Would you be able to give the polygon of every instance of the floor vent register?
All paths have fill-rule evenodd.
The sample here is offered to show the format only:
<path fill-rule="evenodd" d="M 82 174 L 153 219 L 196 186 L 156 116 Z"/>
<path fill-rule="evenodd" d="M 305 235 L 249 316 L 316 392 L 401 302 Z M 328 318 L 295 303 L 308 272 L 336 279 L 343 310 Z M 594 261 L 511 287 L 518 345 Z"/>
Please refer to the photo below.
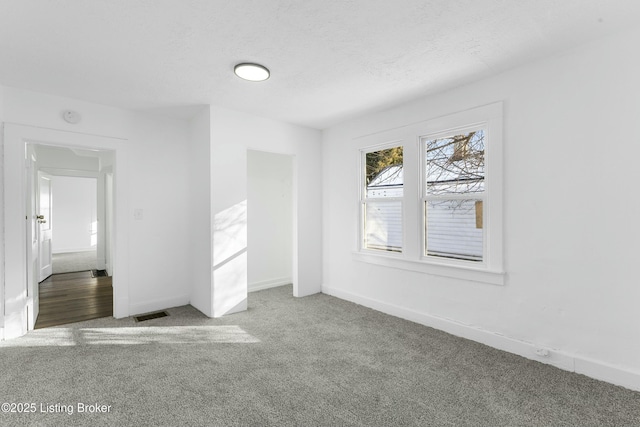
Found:
<path fill-rule="evenodd" d="M 164 311 L 158 311 L 160 312 L 155 312 L 147 314 L 137 316 L 133 316 L 136 321 L 136 322 L 140 322 L 159 318 L 166 317 L 170 314 Z"/>

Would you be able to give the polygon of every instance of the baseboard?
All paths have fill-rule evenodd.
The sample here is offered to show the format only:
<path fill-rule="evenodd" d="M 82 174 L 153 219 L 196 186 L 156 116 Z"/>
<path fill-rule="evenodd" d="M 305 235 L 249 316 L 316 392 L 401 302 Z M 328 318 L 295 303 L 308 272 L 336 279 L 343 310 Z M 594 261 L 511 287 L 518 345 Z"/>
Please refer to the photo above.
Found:
<path fill-rule="evenodd" d="M 607 382 L 640 392 L 640 373 L 622 369 L 618 367 L 601 362 L 581 357 L 575 357 L 575 368 L 574 372 L 582 374 L 589 377 Z"/>
<path fill-rule="evenodd" d="M 173 297 L 153 300 L 148 300 L 140 303 L 130 304 L 129 309 L 129 316 L 141 314 L 185 305 L 189 305 L 190 295 L 182 295 Z"/>
<path fill-rule="evenodd" d="M 253 292 L 281 286 L 293 283 L 292 282 L 292 278 L 290 277 L 281 278 L 273 279 L 265 281 L 257 282 L 248 284 L 248 292 Z"/>
<path fill-rule="evenodd" d="M 128 298 L 118 298 L 114 300 L 114 311 L 113 316 L 117 319 L 125 318 L 129 316 L 129 302 Z M 115 299 L 115 294 L 114 297 Z"/>
<path fill-rule="evenodd" d="M 77 248 L 75 249 L 60 249 L 52 252 L 52 254 L 72 253 L 81 252 L 91 252 L 96 251 L 96 248 Z"/>
<path fill-rule="evenodd" d="M 444 331 L 453 335 L 468 339 L 539 362 L 552 365 L 564 370 L 578 373 L 593 378 L 638 391 L 640 391 L 640 373 L 613 366 L 600 361 L 593 360 L 565 352 L 561 350 L 548 348 L 495 333 L 451 320 L 405 308 L 323 285 L 322 293 L 359 304 L 393 316 L 401 318 Z"/>

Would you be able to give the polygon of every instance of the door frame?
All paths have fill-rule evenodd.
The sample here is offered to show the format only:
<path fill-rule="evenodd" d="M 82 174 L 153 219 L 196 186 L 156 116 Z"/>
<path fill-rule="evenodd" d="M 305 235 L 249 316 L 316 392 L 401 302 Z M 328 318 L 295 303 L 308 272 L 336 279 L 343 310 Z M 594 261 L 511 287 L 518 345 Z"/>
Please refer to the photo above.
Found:
<path fill-rule="evenodd" d="M 53 274 L 52 267 L 52 249 L 51 244 L 53 208 L 52 203 L 52 176 L 38 169 L 36 172 L 37 182 L 36 186 L 32 187 L 27 187 L 27 191 L 33 191 L 34 189 L 37 191 L 35 199 L 36 201 L 36 215 L 41 215 L 42 207 L 42 179 L 49 179 L 49 217 L 44 219 L 45 223 L 48 222 L 48 232 L 43 232 L 41 225 L 37 226 L 38 252 L 38 276 L 37 283 L 41 282 Z M 42 246 L 43 242 L 43 235 L 48 235 L 49 235 L 48 239 L 50 243 L 48 265 L 48 269 L 43 275 L 43 250 Z M 33 295 L 36 295 L 38 289 L 33 289 Z M 29 266 L 29 253 L 27 256 L 27 263 Z M 40 220 L 35 222 L 40 224 Z M 27 198 L 29 198 L 29 194 L 27 193 Z M 33 217 L 31 221 L 36 220 Z M 26 173 L 30 173 L 29 169 Z M 30 228 L 27 225 L 27 230 Z"/>
<path fill-rule="evenodd" d="M 27 144 L 37 144 L 69 148 L 77 148 L 103 151 L 113 151 L 115 155 L 113 170 L 114 186 L 113 256 L 113 313 L 117 319 L 129 316 L 128 233 L 128 157 L 127 139 L 65 131 L 8 123 L 4 123 L 4 182 L 12 184 L 4 187 L 4 209 L 5 255 L 4 287 L 2 297 L 4 322 L 2 330 L 2 339 L 12 338 L 26 334 L 28 330 L 27 301 L 28 286 L 27 279 L 28 258 L 27 245 L 27 225 L 29 221 L 26 209 L 26 199 L 29 195 L 27 189 L 25 156 Z"/>
<path fill-rule="evenodd" d="M 289 178 L 291 179 L 291 237 L 291 245 L 292 257 L 290 261 L 291 267 L 291 282 L 293 290 L 293 296 L 300 296 L 298 276 L 298 193 L 297 195 L 298 187 L 297 182 L 298 178 L 297 169 L 297 158 L 296 154 L 278 152 L 261 149 L 247 148 L 246 152 L 247 160 L 247 166 L 246 170 L 247 178 L 247 215 L 249 215 L 251 201 L 248 189 L 250 172 L 249 169 L 249 152 L 260 153 L 285 157 L 291 161 L 291 174 Z M 265 287 L 261 287 L 252 291 L 248 290 L 249 284 L 248 278 L 247 285 L 248 293 L 273 287 L 281 286 L 285 283 L 279 283 Z M 247 240 L 248 242 L 250 230 L 253 228 L 249 220 L 247 221 Z M 248 255 L 247 259 L 247 279 L 250 260 Z"/>

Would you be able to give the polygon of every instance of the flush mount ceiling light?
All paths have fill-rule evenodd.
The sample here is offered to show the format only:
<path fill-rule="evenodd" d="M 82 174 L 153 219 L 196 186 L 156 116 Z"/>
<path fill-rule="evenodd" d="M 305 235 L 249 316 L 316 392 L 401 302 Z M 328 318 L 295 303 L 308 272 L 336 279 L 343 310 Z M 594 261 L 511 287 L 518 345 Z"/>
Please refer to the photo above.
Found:
<path fill-rule="evenodd" d="M 269 70 L 265 67 L 261 65 L 253 63 L 239 63 L 234 68 L 234 73 L 239 77 L 246 80 L 253 81 L 263 81 L 268 79 L 270 75 Z"/>

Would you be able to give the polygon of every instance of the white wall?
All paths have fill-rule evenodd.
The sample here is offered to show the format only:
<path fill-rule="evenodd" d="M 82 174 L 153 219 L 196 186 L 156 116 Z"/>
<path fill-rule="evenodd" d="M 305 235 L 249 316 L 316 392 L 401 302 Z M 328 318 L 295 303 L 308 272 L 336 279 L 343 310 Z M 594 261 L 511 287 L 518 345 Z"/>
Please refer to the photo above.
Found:
<path fill-rule="evenodd" d="M 191 189 L 190 193 L 192 210 L 189 221 L 196 226 L 190 228 L 190 241 L 189 252 L 192 264 L 192 271 L 190 279 L 192 284 L 191 295 L 191 304 L 206 315 L 212 316 L 212 273 L 211 264 L 212 258 L 211 247 L 212 243 L 211 222 L 211 175 L 210 171 L 211 149 L 210 110 L 208 105 L 190 121 L 190 142 L 189 149 L 190 159 Z"/>
<path fill-rule="evenodd" d="M 93 155 L 77 155 L 72 149 L 62 149 L 55 147 L 51 147 L 44 145 L 37 145 L 36 148 L 38 167 L 47 169 L 54 173 L 58 173 L 72 175 L 82 175 L 89 176 L 92 174 L 96 176 L 99 169 L 99 160 L 97 156 Z M 82 151 L 77 152 L 82 153 Z"/>
<path fill-rule="evenodd" d="M 115 314 L 119 317 L 189 303 L 191 288 L 189 281 L 191 268 L 189 254 L 190 201 L 189 158 L 187 147 L 189 142 L 189 127 L 186 121 L 178 120 L 98 105 L 78 100 L 4 87 L 4 118 L 6 122 L 66 131 L 75 134 L 101 135 L 110 138 L 126 138 L 121 151 L 127 153 L 122 162 L 116 164 L 116 174 L 127 177 L 127 185 L 116 186 L 115 191 L 126 195 L 117 209 L 125 209 L 126 216 L 117 215 L 116 224 L 127 231 L 128 244 L 116 245 L 118 250 L 116 276 L 118 271 L 127 276 L 127 292 L 115 295 L 127 308 Z M 81 122 L 75 125 L 64 122 L 61 115 L 66 108 L 80 112 Z M 133 214 L 136 209 L 142 211 L 142 219 L 136 221 Z"/>
<path fill-rule="evenodd" d="M 213 246 L 212 250 L 213 264 L 213 315 L 217 317 L 246 308 L 247 288 L 247 149 L 294 155 L 294 201 L 297 205 L 297 210 L 294 214 L 294 232 L 296 236 L 294 247 L 294 296 L 304 296 L 319 292 L 322 281 L 322 233 L 321 148 L 319 131 L 262 118 L 217 107 L 211 107 L 211 159 Z"/>
<path fill-rule="evenodd" d="M 5 238 L 4 231 L 4 227 L 0 226 L 0 340 L 4 335 L 4 316 L 5 318 L 4 305 L 5 276 L 4 265 L 5 254 L 4 243 Z M 4 177 L 3 173 L 4 145 L 4 132 L 2 126 L 0 126 L 0 176 L 3 176 L 3 181 L 0 187 L 0 225 L 4 224 Z M 4 122 L 4 87 L 0 86 L 0 125 Z"/>
<path fill-rule="evenodd" d="M 53 253 L 71 252 L 91 250 L 95 250 L 97 245 L 97 178 L 56 176 L 51 176 L 53 201 L 52 218 L 53 231 L 52 236 L 52 249 Z"/>
<path fill-rule="evenodd" d="M 640 229 L 637 225 L 640 200 L 636 195 L 640 172 L 633 160 L 640 156 L 640 140 L 636 129 L 640 110 L 640 56 L 630 55 L 629 47 L 640 44 L 640 31 L 635 30 L 607 38 L 491 78 L 330 128 L 323 133 L 323 161 L 325 165 L 323 183 L 324 292 L 461 335 L 535 359 L 536 348 L 551 349 L 550 357 L 538 360 L 640 390 L 640 293 L 635 268 Z M 499 101 L 504 99 L 504 216 L 506 285 L 498 286 L 423 274 L 359 262 L 352 259 L 358 222 L 357 185 L 353 138 Z"/>
<path fill-rule="evenodd" d="M 247 207 L 248 229 L 248 291 L 259 290 L 291 283 L 292 279 L 293 239 L 293 202 L 292 198 L 293 176 L 292 156 L 249 150 L 247 154 L 247 191 L 248 203 Z"/>
<path fill-rule="evenodd" d="M 131 308 L 132 313 L 141 313 L 163 308 L 188 304 L 191 292 L 191 285 L 188 281 L 191 270 L 189 234 L 191 226 L 198 226 L 190 222 L 191 208 L 188 143 L 189 139 L 189 128 L 186 122 L 147 115 L 135 116 L 135 125 L 131 131 L 130 170 L 132 175 L 129 188 L 131 208 L 130 259 L 129 267 L 131 284 L 130 288 Z M 132 214 L 137 211 L 142 213 L 142 219 L 134 219 Z"/>

